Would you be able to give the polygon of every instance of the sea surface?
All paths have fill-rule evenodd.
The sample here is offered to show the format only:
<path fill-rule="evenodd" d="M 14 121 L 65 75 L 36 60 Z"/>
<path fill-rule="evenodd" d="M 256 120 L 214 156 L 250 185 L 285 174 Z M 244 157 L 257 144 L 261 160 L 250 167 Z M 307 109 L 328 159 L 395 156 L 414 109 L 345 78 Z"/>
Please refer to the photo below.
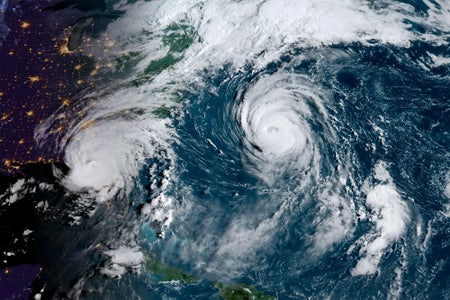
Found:
<path fill-rule="evenodd" d="M 450 2 L 445 0 L 372 1 L 360 0 L 192 0 L 0 1 L 0 185 L 1 254 L 0 298 L 72 299 L 450 299 Z"/>

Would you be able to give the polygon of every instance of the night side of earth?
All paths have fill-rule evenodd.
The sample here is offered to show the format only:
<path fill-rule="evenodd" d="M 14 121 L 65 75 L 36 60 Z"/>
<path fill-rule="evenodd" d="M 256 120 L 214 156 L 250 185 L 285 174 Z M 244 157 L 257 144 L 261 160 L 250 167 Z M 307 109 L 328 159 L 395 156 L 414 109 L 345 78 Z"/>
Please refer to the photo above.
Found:
<path fill-rule="evenodd" d="M 0 0 L 0 299 L 450 299 L 450 3 L 445 0 L 301 0 L 207 0 Z"/>

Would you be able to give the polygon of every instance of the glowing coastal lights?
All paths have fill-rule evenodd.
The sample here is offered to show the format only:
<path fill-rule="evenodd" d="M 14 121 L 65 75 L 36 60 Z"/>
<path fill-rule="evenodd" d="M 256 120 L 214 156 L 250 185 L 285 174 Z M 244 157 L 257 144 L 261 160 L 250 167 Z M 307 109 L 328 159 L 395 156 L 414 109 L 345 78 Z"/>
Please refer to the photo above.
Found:
<path fill-rule="evenodd" d="M 108 37 L 106 37 L 105 46 L 109 48 L 113 47 L 115 45 L 115 41 L 113 40 Z"/>
<path fill-rule="evenodd" d="M 29 22 L 23 21 L 20 23 L 20 26 L 22 29 L 26 29 L 30 27 L 31 25 Z"/>
<path fill-rule="evenodd" d="M 63 55 L 66 54 L 70 54 L 74 51 L 70 51 L 68 47 L 69 42 L 69 38 L 68 37 L 64 37 L 60 42 L 58 49 L 59 50 L 59 54 Z"/>
<path fill-rule="evenodd" d="M 90 74 L 88 75 L 93 76 L 97 75 L 100 68 L 97 64 L 96 64 L 94 68 L 90 73 Z"/>
<path fill-rule="evenodd" d="M 40 81 L 40 77 L 37 75 L 33 76 L 30 76 L 28 77 L 28 81 L 32 84 L 37 82 Z"/>
<path fill-rule="evenodd" d="M 69 98 L 64 98 L 62 101 L 62 106 L 66 106 L 65 107 L 69 106 L 71 102 Z"/>

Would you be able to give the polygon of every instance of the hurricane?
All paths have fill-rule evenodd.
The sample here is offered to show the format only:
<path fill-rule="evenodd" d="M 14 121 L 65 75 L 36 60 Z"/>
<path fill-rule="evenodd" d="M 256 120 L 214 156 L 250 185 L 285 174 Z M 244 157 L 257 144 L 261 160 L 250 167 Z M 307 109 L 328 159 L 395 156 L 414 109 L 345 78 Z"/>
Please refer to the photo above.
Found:
<path fill-rule="evenodd" d="M 321 162 L 314 161 L 319 154 L 315 153 L 314 138 L 307 120 L 311 117 L 311 113 L 308 109 L 308 102 L 315 106 L 313 95 L 308 95 L 307 85 L 302 92 L 302 82 L 298 79 L 298 87 L 289 85 L 296 83 L 289 83 L 295 78 L 275 78 L 271 75 L 270 80 L 262 79 L 244 95 L 238 110 L 239 123 L 245 136 L 243 142 L 248 160 L 256 165 L 257 172 L 268 173 L 262 170 L 270 167 L 273 172 L 284 169 L 282 165 L 289 164 L 295 169 L 292 173 L 297 174 L 310 165 L 314 166 Z"/>
<path fill-rule="evenodd" d="M 30 284 L 30 296 L 36 299 L 79 298 L 181 299 L 190 298 L 220 299 L 427 298 L 448 298 L 450 294 L 449 260 L 450 172 L 450 4 L 445 1 L 279 0 L 100 1 L 99 5 L 73 1 L 34 1 L 49 21 L 69 24 L 51 39 L 55 55 L 48 59 L 54 68 L 69 66 L 75 75 L 52 76 L 33 95 L 46 102 L 43 88 L 58 87 L 57 104 L 32 126 L 28 138 L 35 144 L 26 155 L 38 150 L 39 158 L 30 165 L 30 158 L 12 169 L 11 151 L 3 152 L 7 176 L 0 192 L 0 216 L 29 213 L 34 223 L 8 225 L 1 236 L 12 236 L 2 249 L 3 269 L 11 270 L 24 263 L 41 268 Z M 14 30 L 33 30 L 30 2 L 2 1 L 0 19 L 0 49 L 8 61 L 15 61 Z M 10 97 L 19 97 L 13 83 L 0 91 L 5 104 L 2 120 L 6 138 L 0 136 L 0 145 L 12 139 L 16 120 L 7 110 Z M 43 82 L 50 67 L 46 66 L 42 74 L 25 77 L 30 89 Z M 12 239 L 18 235 L 25 242 L 22 251 Z M 25 112 L 29 118 L 38 113 L 36 107 Z M 28 21 L 13 25 L 14 17 Z"/>

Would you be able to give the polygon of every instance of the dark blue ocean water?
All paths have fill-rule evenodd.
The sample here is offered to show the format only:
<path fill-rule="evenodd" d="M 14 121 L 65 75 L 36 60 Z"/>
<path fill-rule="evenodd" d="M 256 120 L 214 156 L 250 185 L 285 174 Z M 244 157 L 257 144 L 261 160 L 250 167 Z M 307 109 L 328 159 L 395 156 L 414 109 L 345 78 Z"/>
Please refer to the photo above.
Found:
<path fill-rule="evenodd" d="M 194 104 L 188 106 L 186 115 L 176 127 L 182 143 L 176 147 L 177 162 L 183 166 L 180 181 L 191 188 L 196 197 L 195 204 L 202 209 L 187 218 L 191 224 L 177 224 L 181 233 L 186 226 L 190 229 L 189 238 L 203 238 L 205 234 L 220 236 L 233 214 L 259 215 L 258 208 L 263 207 L 269 215 L 274 213 L 280 203 L 267 206 L 266 202 L 274 201 L 272 195 L 288 193 L 296 187 L 295 175 L 284 174 L 273 190 L 254 176 L 242 170 L 240 155 L 243 137 L 232 108 L 244 100 L 235 95 L 253 84 L 259 77 L 278 72 L 305 74 L 314 78 L 315 83 L 329 91 L 332 100 L 326 105 L 339 137 L 328 146 L 320 120 L 310 121 L 319 123 L 311 126 L 319 138 L 325 139 L 320 146 L 325 158 L 319 174 L 324 178 L 334 173 L 337 163 L 335 155 L 351 157 L 354 184 L 360 188 L 379 160 L 387 163 L 392 178 L 411 210 L 408 227 L 402 238 L 388 246 L 380 261 L 379 272 L 370 276 L 349 276 L 358 254 L 348 251 L 349 246 L 365 234 L 372 225 L 366 221 L 359 222 L 353 235 L 336 244 L 332 249 L 319 258 L 303 255 L 311 245 L 306 237 L 314 233 L 314 217 L 320 208 L 317 203 L 305 203 L 314 186 L 293 196 L 292 206 L 275 229 L 277 234 L 264 250 L 251 252 L 262 263 L 245 270 L 240 280 L 248 284 L 261 286 L 282 298 L 323 297 L 329 295 L 339 298 L 399 297 L 404 298 L 427 297 L 438 298 L 448 293 L 450 278 L 448 274 L 449 229 L 448 219 L 440 216 L 448 200 L 442 192 L 449 161 L 449 100 L 448 69 L 441 68 L 425 71 L 415 64 L 419 53 L 447 50 L 418 43 L 406 50 L 393 47 L 363 47 L 358 44 L 329 50 L 357 53 L 336 61 L 312 56 L 310 60 L 296 63 L 297 50 L 257 74 L 245 74 L 230 75 L 225 71 L 216 78 L 209 79 L 207 84 L 217 89 L 214 94 L 207 92 L 191 95 Z M 168 250 L 166 244 L 155 247 L 164 256 L 188 269 L 195 269 L 195 262 L 179 261 L 179 249 Z M 416 237 L 416 227 L 426 223 L 434 228 L 430 237 Z M 396 295 L 390 295 L 389 291 L 397 280 L 396 269 L 402 267 L 401 291 Z M 349 192 L 358 208 L 364 200 L 362 195 Z M 382 136 L 373 129 L 375 125 L 384 130 Z M 421 243 L 428 244 L 421 252 L 416 246 Z M 197 227 L 201 228 L 206 223 L 207 229 L 198 229 L 200 237 L 195 233 Z"/>

